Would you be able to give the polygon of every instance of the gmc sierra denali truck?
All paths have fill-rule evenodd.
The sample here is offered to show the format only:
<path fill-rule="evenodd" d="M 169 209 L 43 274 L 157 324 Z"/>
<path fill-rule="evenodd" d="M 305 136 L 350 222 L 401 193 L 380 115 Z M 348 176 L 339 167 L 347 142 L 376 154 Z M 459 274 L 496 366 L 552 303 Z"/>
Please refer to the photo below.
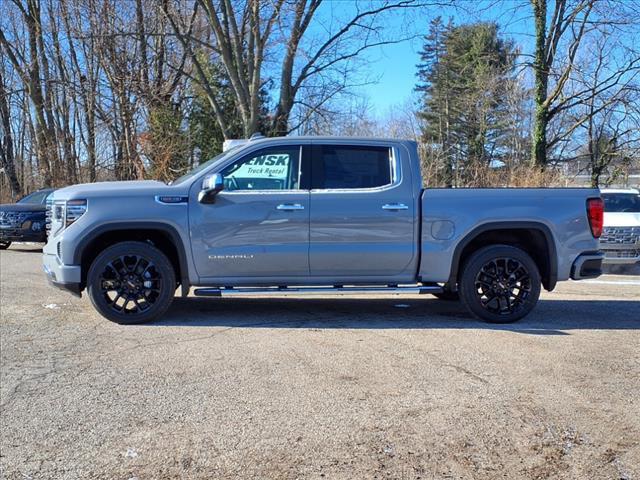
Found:
<path fill-rule="evenodd" d="M 147 322 L 164 315 L 179 286 L 184 297 L 193 286 L 198 296 L 370 294 L 432 294 L 448 300 L 459 297 L 473 315 L 490 322 L 512 322 L 528 314 L 537 302 L 542 287 L 551 291 L 558 281 L 599 276 L 604 255 L 598 250 L 604 208 L 598 189 L 423 189 L 416 144 L 412 141 L 316 137 L 287 137 L 252 140 L 230 149 L 169 184 L 153 181 L 111 182 L 71 186 L 56 191 L 51 204 L 49 240 L 44 249 L 44 270 L 53 284 L 79 295 L 85 288 L 94 306 L 106 319 L 125 324 Z"/>

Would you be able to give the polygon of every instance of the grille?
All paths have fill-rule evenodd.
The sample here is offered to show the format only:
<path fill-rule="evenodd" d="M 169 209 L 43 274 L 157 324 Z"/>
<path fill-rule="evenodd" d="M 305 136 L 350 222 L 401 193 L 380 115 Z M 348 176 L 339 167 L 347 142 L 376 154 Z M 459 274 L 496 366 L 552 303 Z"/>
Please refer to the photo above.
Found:
<path fill-rule="evenodd" d="M 607 244 L 624 245 L 632 245 L 640 242 L 640 227 L 605 227 L 602 235 L 600 238 L 601 243 Z"/>
<path fill-rule="evenodd" d="M 21 226 L 24 221 L 28 217 L 29 213 L 19 212 L 8 212 L 0 212 L 0 224 L 4 227 L 16 228 Z"/>
<path fill-rule="evenodd" d="M 605 251 L 605 257 L 608 258 L 626 259 L 631 258 L 635 258 L 640 257 L 640 250 L 630 249 L 625 250 L 609 250 Z"/>
<path fill-rule="evenodd" d="M 47 236 L 49 235 L 51 228 L 51 221 L 52 213 L 53 201 L 50 195 L 49 197 L 46 201 L 46 208 L 45 225 Z"/>

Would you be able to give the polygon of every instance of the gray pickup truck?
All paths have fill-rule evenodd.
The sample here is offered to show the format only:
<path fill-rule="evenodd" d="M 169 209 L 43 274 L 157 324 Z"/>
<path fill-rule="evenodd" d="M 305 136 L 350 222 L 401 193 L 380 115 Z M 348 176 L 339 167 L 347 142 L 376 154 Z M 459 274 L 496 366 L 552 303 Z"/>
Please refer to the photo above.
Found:
<path fill-rule="evenodd" d="M 597 189 L 423 189 L 416 143 L 398 140 L 313 137 L 288 137 L 252 140 L 226 151 L 168 185 L 157 181 L 108 182 L 67 187 L 56 191 L 48 214 L 50 234 L 44 250 L 44 270 L 53 284 L 79 295 L 86 288 L 93 305 L 106 319 L 125 324 L 151 321 L 166 313 L 179 286 L 184 297 L 195 287 L 195 296 L 398 294 L 432 294 L 443 299 L 460 299 L 474 315 L 489 322 L 508 323 L 527 315 L 536 304 L 542 287 L 552 291 L 557 281 L 598 277 L 604 255 L 598 250 L 604 206 Z"/>

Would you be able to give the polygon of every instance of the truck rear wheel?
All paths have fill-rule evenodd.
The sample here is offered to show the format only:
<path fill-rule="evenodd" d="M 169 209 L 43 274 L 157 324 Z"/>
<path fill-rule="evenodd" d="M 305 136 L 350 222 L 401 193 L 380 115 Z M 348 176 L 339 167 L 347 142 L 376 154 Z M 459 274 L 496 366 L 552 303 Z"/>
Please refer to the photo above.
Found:
<path fill-rule="evenodd" d="M 493 245 L 481 249 L 473 253 L 465 264 L 459 284 L 459 290 L 461 299 L 470 312 L 481 319 L 491 323 L 508 323 L 516 321 L 527 315 L 535 306 L 539 298 L 541 287 L 541 278 L 536 264 L 527 253 L 518 248 L 505 245 Z"/>
<path fill-rule="evenodd" d="M 116 244 L 106 249 L 98 255 L 91 265 L 87 277 L 87 290 L 92 303 L 101 315 L 111 321 L 121 324 L 136 324 L 150 322 L 162 316 L 172 303 L 176 288 L 175 274 L 171 263 L 164 253 L 150 244 L 130 241 Z"/>

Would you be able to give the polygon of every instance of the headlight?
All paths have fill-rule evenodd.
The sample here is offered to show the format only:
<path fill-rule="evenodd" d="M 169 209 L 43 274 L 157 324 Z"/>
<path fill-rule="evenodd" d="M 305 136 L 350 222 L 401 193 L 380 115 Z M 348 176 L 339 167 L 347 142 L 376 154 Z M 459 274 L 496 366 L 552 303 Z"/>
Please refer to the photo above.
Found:
<path fill-rule="evenodd" d="M 70 200 L 66 202 L 66 219 L 65 226 L 67 227 L 77 220 L 86 212 L 87 208 L 87 200 Z"/>
<path fill-rule="evenodd" d="M 87 211 L 87 201 L 83 199 L 81 200 L 71 200 L 67 201 L 61 200 L 55 200 L 50 204 L 47 205 L 48 210 L 47 217 L 49 233 L 51 235 L 55 235 L 59 232 L 73 223 L 81 217 Z"/>
<path fill-rule="evenodd" d="M 63 201 L 55 201 L 52 207 L 52 219 L 58 222 L 62 221 L 64 217 L 65 206 L 65 202 Z"/>

